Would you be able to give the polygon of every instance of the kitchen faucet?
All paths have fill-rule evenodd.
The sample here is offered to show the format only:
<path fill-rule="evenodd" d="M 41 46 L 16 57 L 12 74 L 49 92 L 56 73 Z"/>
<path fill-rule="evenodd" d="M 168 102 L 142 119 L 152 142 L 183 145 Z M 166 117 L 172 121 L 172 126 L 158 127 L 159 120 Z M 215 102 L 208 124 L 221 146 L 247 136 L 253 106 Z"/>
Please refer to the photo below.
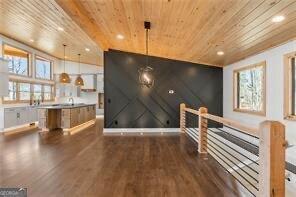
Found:
<path fill-rule="evenodd" d="M 72 101 L 72 105 L 74 105 L 74 98 L 72 97 L 71 96 L 68 100 L 69 102 Z"/>

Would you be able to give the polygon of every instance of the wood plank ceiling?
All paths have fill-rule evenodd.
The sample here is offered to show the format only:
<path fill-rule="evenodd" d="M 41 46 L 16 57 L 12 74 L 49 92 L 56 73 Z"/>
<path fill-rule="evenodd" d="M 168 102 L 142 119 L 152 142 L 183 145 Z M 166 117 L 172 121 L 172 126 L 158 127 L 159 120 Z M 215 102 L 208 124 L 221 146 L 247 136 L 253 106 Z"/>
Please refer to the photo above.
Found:
<path fill-rule="evenodd" d="M 59 58 L 63 58 L 63 43 L 67 44 L 66 56 L 68 60 L 77 61 L 78 57 L 77 53 L 81 53 L 81 61 L 87 63 L 99 65 L 102 65 L 103 57 L 103 52 L 93 40 L 72 20 L 54 0 L 0 0 L 0 33 L 6 36 L 14 39 Z M 90 48 L 89 52 L 85 51 L 85 48 Z M 62 31 L 58 30 L 60 26 L 64 30 Z"/>
<path fill-rule="evenodd" d="M 67 52 L 70 60 L 77 61 L 77 53 L 82 53 L 82 62 L 102 65 L 102 50 L 114 49 L 139 53 L 145 53 L 145 32 L 143 26 L 143 20 L 149 20 L 152 24 L 149 46 L 151 55 L 174 59 L 220 66 L 226 65 L 296 38 L 296 0 L 111 0 L 0 0 L 0 33 L 20 41 L 57 57 L 63 58 L 63 43 L 69 45 Z M 286 19 L 280 23 L 272 23 L 271 19 L 277 15 L 284 15 Z M 224 51 L 225 55 L 220 57 L 216 54 L 219 50 Z M 116 38 L 117 34 L 121 34 L 126 38 L 122 40 Z M 61 27 L 65 30 L 60 32 L 57 27 Z M 85 48 L 89 48 L 90 52 L 86 53 Z M 30 42 L 31 38 L 35 42 Z"/>
<path fill-rule="evenodd" d="M 203 63 L 223 66 L 237 61 L 261 51 L 296 38 L 296 0 L 112 0 L 55 0 L 73 20 L 82 27 L 87 34 L 98 44 L 104 49 L 114 49 L 139 53 L 145 53 L 145 32 L 143 26 L 143 20 L 149 20 L 152 24 L 152 28 L 150 32 L 150 54 L 156 56 L 188 61 L 198 63 Z M 272 18 L 277 15 L 284 15 L 286 19 L 280 23 L 272 23 Z M 225 52 L 225 56 L 218 56 L 216 52 L 221 50 Z M 121 34 L 126 38 L 122 40 L 116 38 L 116 34 Z"/>

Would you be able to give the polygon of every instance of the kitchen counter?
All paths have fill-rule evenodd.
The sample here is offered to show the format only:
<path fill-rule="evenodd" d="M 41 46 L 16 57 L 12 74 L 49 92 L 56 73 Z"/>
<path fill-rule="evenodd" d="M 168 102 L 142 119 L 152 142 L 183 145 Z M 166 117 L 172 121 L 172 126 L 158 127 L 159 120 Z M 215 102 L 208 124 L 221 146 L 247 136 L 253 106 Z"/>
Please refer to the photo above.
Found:
<path fill-rule="evenodd" d="M 38 109 L 68 109 L 77 108 L 89 106 L 93 106 L 97 104 L 73 104 L 75 105 L 69 104 L 54 104 L 52 105 L 45 105 L 37 106 Z"/>
<path fill-rule="evenodd" d="M 57 129 L 62 129 L 64 133 L 70 133 L 72 129 L 84 125 L 89 122 L 93 122 L 96 118 L 96 104 L 55 104 L 53 105 L 48 105 L 38 106 L 38 127 L 42 129 L 42 131 L 49 131 Z"/>

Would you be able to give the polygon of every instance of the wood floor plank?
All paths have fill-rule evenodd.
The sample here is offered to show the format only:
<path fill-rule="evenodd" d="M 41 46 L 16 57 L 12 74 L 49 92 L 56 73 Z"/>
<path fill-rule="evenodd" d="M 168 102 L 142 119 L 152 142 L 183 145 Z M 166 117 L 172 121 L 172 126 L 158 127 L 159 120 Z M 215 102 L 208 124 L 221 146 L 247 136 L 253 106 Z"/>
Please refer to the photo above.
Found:
<path fill-rule="evenodd" d="M 68 136 L 63 136 L 60 131 L 53 132 L 41 135 L 36 132 L 29 132 L 6 137 L 0 136 L 0 187 L 27 187 L 29 196 L 72 196 L 83 196 L 90 197 L 94 196 L 123 197 L 160 197 L 164 196 L 175 197 L 186 197 L 197 196 L 201 197 L 230 196 L 244 196 L 248 195 L 236 181 L 212 158 L 205 159 L 197 154 L 197 145 L 184 135 L 142 136 L 102 136 L 102 120 L 98 120 L 96 125 L 74 135 Z"/>

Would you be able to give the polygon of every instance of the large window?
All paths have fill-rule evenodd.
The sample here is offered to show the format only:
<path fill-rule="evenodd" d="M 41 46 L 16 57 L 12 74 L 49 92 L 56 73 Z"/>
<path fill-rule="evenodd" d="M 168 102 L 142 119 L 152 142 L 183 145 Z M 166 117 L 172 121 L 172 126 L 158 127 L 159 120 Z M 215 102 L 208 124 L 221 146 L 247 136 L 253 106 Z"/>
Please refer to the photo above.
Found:
<path fill-rule="evenodd" d="M 23 82 L 19 83 L 18 84 L 19 90 L 18 88 L 19 96 L 19 100 L 22 101 L 30 101 L 31 97 L 31 87 L 30 83 L 21 83 Z"/>
<path fill-rule="evenodd" d="M 53 90 L 52 86 L 48 85 L 44 85 L 43 88 L 43 98 L 45 101 L 54 99 L 52 98 L 53 96 L 53 92 L 52 88 Z"/>
<path fill-rule="evenodd" d="M 234 110 L 237 111 L 251 113 L 261 115 L 265 115 L 265 66 L 267 65 L 263 62 L 253 65 L 234 71 Z"/>
<path fill-rule="evenodd" d="M 292 120 L 296 120 L 296 53 L 291 53 L 284 56 L 285 64 L 285 74 L 284 78 L 285 82 L 284 89 L 284 118 Z"/>
<path fill-rule="evenodd" d="M 35 64 L 35 74 L 36 78 L 43 79 L 51 80 L 52 70 L 52 63 L 51 61 L 41 57 L 37 56 L 36 55 Z"/>
<path fill-rule="evenodd" d="M 9 91 L 9 95 L 7 97 L 3 97 L 3 100 L 9 102 L 13 102 L 17 100 L 17 83 L 13 81 L 9 81 L 9 85 L 8 89 Z"/>
<path fill-rule="evenodd" d="M 13 74 L 25 76 L 29 76 L 29 70 L 30 54 L 27 52 L 23 50 L 10 46 L 5 44 L 4 46 L 3 44 L 4 50 L 4 55 L 5 59 L 9 60 L 8 69 L 9 67 L 9 72 Z"/>
<path fill-rule="evenodd" d="M 42 85 L 40 84 L 33 84 L 33 99 L 35 100 L 39 100 L 37 99 L 42 100 L 43 100 L 42 97 Z"/>
<path fill-rule="evenodd" d="M 7 97 L 3 97 L 3 103 L 29 103 L 31 99 L 32 103 L 33 103 L 34 99 L 36 102 L 37 100 L 44 101 L 52 101 L 54 97 L 53 86 L 54 85 L 46 84 L 37 84 L 24 81 L 9 81 L 9 94 Z"/>

